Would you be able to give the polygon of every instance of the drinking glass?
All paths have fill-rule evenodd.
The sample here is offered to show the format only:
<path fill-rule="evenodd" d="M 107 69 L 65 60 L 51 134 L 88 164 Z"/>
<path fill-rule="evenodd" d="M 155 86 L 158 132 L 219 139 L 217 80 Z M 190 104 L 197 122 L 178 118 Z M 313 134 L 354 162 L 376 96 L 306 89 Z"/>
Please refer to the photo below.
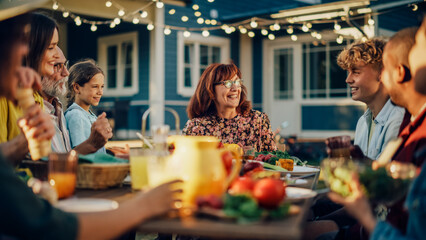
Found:
<path fill-rule="evenodd" d="M 130 148 L 130 169 L 131 181 L 132 189 L 135 190 L 141 190 L 147 187 L 148 187 L 148 173 L 147 169 L 148 161 L 150 161 L 150 159 L 154 157 L 154 154 L 152 150 L 144 148 Z"/>
<path fill-rule="evenodd" d="M 78 157 L 77 152 L 73 150 L 68 153 L 50 153 L 48 157 L 48 179 L 51 186 L 57 191 L 59 199 L 70 197 L 74 194 L 76 183 L 76 173 L 78 161 Z"/>
<path fill-rule="evenodd" d="M 329 150 L 329 154 L 331 158 L 337 158 L 339 157 L 350 158 L 351 154 L 350 153 L 351 141 L 351 137 L 346 135 L 342 136 L 338 136 L 327 138 L 326 143 L 327 147 Z"/>

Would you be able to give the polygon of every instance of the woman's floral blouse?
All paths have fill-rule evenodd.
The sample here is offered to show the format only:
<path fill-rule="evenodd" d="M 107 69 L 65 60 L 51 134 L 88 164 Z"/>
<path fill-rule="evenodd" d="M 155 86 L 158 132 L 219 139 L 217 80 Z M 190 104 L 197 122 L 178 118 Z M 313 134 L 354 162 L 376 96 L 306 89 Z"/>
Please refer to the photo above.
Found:
<path fill-rule="evenodd" d="M 253 146 L 258 152 L 263 151 L 272 151 L 277 149 L 273 138 L 273 134 L 270 127 L 269 119 L 266 114 L 255 110 L 250 110 L 246 115 L 239 114 L 231 119 L 221 118 L 215 115 L 196 118 L 189 120 L 183 130 L 183 135 L 200 136 L 214 136 L 220 139 L 222 143 L 237 144 L 241 146 Z"/>

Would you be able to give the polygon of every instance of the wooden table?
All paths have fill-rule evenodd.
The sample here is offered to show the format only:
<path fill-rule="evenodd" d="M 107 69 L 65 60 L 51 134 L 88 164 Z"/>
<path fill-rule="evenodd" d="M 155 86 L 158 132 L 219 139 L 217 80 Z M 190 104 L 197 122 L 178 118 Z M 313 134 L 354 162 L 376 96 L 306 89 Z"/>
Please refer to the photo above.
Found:
<path fill-rule="evenodd" d="M 169 218 L 153 219 L 143 223 L 137 227 L 137 231 L 148 233 L 157 233 L 174 234 L 196 236 L 226 239 L 301 239 L 302 231 L 306 218 L 306 214 L 311 204 L 311 200 L 306 200 L 299 203 L 301 210 L 300 214 L 290 216 L 280 221 L 275 221 L 246 224 L 239 224 L 226 220 L 219 220 L 204 218 L 200 218 L 190 217 L 182 219 L 173 219 Z M 113 188 L 102 190 L 85 190 L 77 189 L 76 196 L 80 198 L 86 197 L 97 198 L 104 198 L 114 200 L 120 203 L 125 200 L 131 198 L 134 194 L 128 186 Z"/>

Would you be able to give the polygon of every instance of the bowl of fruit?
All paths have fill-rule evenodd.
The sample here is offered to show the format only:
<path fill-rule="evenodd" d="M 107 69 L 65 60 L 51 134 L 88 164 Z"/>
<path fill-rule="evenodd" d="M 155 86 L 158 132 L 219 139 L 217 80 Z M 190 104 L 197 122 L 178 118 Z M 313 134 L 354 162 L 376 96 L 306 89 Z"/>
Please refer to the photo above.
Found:
<path fill-rule="evenodd" d="M 354 173 L 358 174 L 359 181 L 366 195 L 371 202 L 390 205 L 403 198 L 408 191 L 411 183 L 415 177 L 416 167 L 410 163 L 403 163 L 394 161 L 382 166 L 374 167 L 370 164 L 346 158 L 329 158 L 323 160 L 321 166 L 324 173 L 325 181 L 331 191 L 335 192 L 345 197 L 350 196 L 352 193 L 350 185 L 350 182 Z"/>

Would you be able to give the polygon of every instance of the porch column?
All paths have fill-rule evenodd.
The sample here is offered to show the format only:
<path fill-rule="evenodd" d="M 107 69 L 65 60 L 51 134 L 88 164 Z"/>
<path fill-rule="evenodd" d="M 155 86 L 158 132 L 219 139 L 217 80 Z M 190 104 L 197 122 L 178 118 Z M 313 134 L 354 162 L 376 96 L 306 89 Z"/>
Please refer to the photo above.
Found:
<path fill-rule="evenodd" d="M 150 51 L 149 96 L 149 103 L 150 107 L 154 108 L 150 115 L 150 127 L 154 126 L 152 125 L 164 124 L 164 116 L 165 94 L 165 42 L 163 30 L 164 22 L 164 8 L 155 8 L 154 24 L 155 26 L 154 30 L 151 31 L 150 38 Z"/>
<path fill-rule="evenodd" d="M 242 74 L 242 78 L 247 89 L 247 94 L 248 100 L 253 101 L 252 89 L 253 81 L 253 68 L 252 39 L 245 34 L 240 34 L 240 66 L 239 66 Z"/>

